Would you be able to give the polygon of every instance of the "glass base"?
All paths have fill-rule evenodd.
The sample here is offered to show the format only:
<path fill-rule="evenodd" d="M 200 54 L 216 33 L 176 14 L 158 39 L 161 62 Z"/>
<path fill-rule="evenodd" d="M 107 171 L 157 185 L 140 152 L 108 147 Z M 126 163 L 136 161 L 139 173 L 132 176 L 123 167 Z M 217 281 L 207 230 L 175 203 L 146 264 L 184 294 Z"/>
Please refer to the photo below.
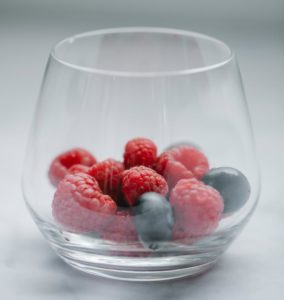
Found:
<path fill-rule="evenodd" d="M 73 259 L 69 257 L 65 257 L 60 254 L 59 256 L 68 264 L 74 268 L 89 274 L 106 278 L 125 281 L 145 282 L 164 281 L 187 277 L 192 277 L 200 275 L 204 273 L 213 267 L 217 260 L 217 259 L 200 265 L 192 266 L 188 267 L 165 270 L 137 270 L 111 269 L 102 267 L 83 261 L 77 259 Z"/>
<path fill-rule="evenodd" d="M 76 247 L 56 242 L 48 240 L 57 255 L 63 259 L 66 263 L 75 268 L 84 272 L 94 275 L 118 280 L 131 281 L 163 281 L 192 276 L 200 275 L 210 269 L 215 263 L 223 251 L 221 249 L 208 251 L 204 252 L 200 251 L 193 251 L 178 253 L 164 253 L 158 254 L 154 252 L 149 254 L 149 252 L 108 251 L 97 248 L 95 249 Z"/>
<path fill-rule="evenodd" d="M 158 251 L 152 251 L 142 248 L 137 248 L 134 244 L 124 245 L 118 245 L 115 243 L 106 243 L 102 240 L 92 235 L 76 234 L 61 230 L 53 225 L 42 220 L 33 214 L 35 220 L 43 234 L 57 254 L 69 265 L 84 272 L 94 275 L 118 280 L 131 281 L 163 281 L 186 277 L 199 275 L 210 269 L 215 263 L 220 256 L 226 249 L 240 228 L 233 232 L 227 233 L 227 235 L 211 240 L 210 244 L 205 240 L 202 242 L 186 246 L 185 245 L 173 244 L 169 247 Z"/>

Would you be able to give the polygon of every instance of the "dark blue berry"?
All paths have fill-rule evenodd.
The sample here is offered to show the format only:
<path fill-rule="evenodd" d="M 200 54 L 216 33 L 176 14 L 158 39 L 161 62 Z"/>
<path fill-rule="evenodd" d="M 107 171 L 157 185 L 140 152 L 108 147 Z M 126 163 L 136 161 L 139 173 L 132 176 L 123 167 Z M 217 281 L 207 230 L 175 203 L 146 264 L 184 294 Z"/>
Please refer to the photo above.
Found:
<path fill-rule="evenodd" d="M 231 213 L 241 208 L 245 204 L 248 199 L 250 195 L 250 185 L 245 175 L 238 170 L 230 167 L 212 168 L 202 179 L 204 183 L 211 186 L 220 192 L 224 200 L 224 213 Z"/>
<path fill-rule="evenodd" d="M 161 195 L 157 193 L 153 192 L 148 192 L 141 195 L 138 199 L 137 206 L 133 207 L 135 218 L 135 223 L 138 236 L 140 240 L 144 245 L 146 247 L 155 250 L 161 247 L 163 243 L 169 241 L 172 235 L 172 229 L 174 222 L 172 210 L 171 206 L 167 199 Z"/>
<path fill-rule="evenodd" d="M 172 144 L 165 149 L 165 151 L 167 151 L 178 147 L 187 146 L 191 146 L 199 150 L 201 150 L 201 148 L 196 144 L 192 142 L 184 141 L 180 141 L 182 142 L 177 142 Z"/>

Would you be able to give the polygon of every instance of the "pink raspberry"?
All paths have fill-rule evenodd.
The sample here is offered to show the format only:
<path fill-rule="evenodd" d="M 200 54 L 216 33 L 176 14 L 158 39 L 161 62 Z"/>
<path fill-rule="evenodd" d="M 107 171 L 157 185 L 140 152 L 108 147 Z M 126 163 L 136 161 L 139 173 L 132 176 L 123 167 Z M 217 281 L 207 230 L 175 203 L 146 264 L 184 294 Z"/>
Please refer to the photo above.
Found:
<path fill-rule="evenodd" d="M 154 168 L 157 172 L 165 177 L 170 188 L 174 187 L 177 182 L 181 179 L 189 179 L 194 177 L 198 179 L 201 179 L 205 173 L 209 170 L 209 166 L 208 161 L 206 157 L 201 151 L 197 149 L 192 146 L 180 146 L 162 153 L 158 158 L 154 166 Z"/>
<path fill-rule="evenodd" d="M 176 222 L 174 226 L 173 233 L 173 238 L 194 238 L 209 235 L 217 228 L 224 207 L 223 200 L 218 191 L 211 187 L 192 179 L 191 180 L 183 179 L 178 182 L 171 192 L 170 201 L 175 213 L 175 218 Z"/>
<path fill-rule="evenodd" d="M 81 232 L 100 231 L 109 220 L 111 215 L 115 213 L 117 207 L 114 201 L 107 195 L 103 195 L 96 180 L 92 177 L 83 173 L 78 173 L 74 174 L 69 174 L 65 176 L 63 180 L 60 181 L 52 203 L 52 213 L 56 221 L 66 229 L 75 232 Z"/>
<path fill-rule="evenodd" d="M 164 196 L 168 193 L 168 187 L 167 183 L 164 178 L 153 170 L 149 168 L 142 166 L 137 166 L 139 167 L 134 167 L 130 169 L 123 172 L 122 185 L 122 189 L 126 202 L 131 206 L 135 205 L 138 197 L 144 193 L 149 192 L 154 192 L 159 193 Z"/>
<path fill-rule="evenodd" d="M 201 179 L 204 175 L 204 174 L 208 172 L 209 168 L 209 165 L 207 157 L 198 149 L 192 146 L 180 146 L 169 151 L 174 160 L 178 161 L 184 165 L 188 170 L 190 170 L 197 179 Z"/>
<path fill-rule="evenodd" d="M 95 157 L 90 153 L 86 150 L 79 148 L 74 148 L 57 156 L 52 162 L 49 169 L 48 175 L 51 182 L 54 186 L 57 186 L 58 184 L 64 177 L 68 172 L 68 169 L 72 167 L 73 165 L 80 164 L 86 166 L 92 166 L 96 161 Z"/>
<path fill-rule="evenodd" d="M 176 183 L 181 179 L 190 179 L 194 177 L 191 171 L 186 168 L 183 164 L 173 159 L 170 153 L 166 152 L 163 152 L 158 158 L 154 168 L 160 174 L 165 178 L 167 182 L 170 189 L 175 186 Z"/>
<path fill-rule="evenodd" d="M 136 138 L 131 140 L 126 144 L 124 154 L 124 165 L 126 169 L 136 166 L 138 166 L 142 165 L 148 167 L 152 167 L 154 164 L 156 160 L 157 154 L 157 148 L 153 141 L 149 139 L 145 138 Z"/>

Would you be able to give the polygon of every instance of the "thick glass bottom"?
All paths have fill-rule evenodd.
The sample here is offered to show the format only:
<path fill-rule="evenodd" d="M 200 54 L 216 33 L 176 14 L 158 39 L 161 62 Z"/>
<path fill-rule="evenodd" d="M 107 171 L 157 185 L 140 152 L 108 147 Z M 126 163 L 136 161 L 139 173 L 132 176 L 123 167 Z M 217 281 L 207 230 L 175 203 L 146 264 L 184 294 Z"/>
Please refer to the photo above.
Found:
<path fill-rule="evenodd" d="M 214 266 L 217 259 L 215 259 L 206 263 L 194 266 L 184 267 L 180 266 L 180 267 L 170 269 L 152 270 L 128 270 L 103 267 L 89 262 L 76 259 L 70 257 L 64 257 L 61 252 L 60 256 L 66 263 L 75 268 L 79 270 L 93 275 L 111 279 L 127 281 L 145 282 L 164 281 L 187 277 L 192 277 L 197 276 L 205 272 Z"/>
<path fill-rule="evenodd" d="M 95 235 L 71 233 L 60 229 L 53 225 L 42 220 L 33 214 L 35 220 L 43 234 L 57 254 L 69 265 L 84 272 L 98 276 L 119 280 L 132 281 L 161 281 L 199 275 L 210 269 L 225 250 L 240 230 L 239 225 L 225 234 L 213 236 L 201 240 L 197 243 L 187 245 L 176 243 L 169 243 L 163 248 L 157 251 L 149 250 L 135 244 L 120 244 L 103 241 Z"/>

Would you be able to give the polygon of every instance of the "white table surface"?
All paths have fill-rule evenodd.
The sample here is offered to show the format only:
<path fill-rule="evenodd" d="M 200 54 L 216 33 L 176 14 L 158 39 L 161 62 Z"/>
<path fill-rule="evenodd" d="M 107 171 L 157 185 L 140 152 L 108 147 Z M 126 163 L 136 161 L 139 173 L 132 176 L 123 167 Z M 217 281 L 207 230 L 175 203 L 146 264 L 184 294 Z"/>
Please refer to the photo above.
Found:
<path fill-rule="evenodd" d="M 260 202 L 255 213 L 244 231 L 210 272 L 194 279 L 186 279 L 163 283 L 128 283 L 97 278 L 76 271 L 57 258 L 40 234 L 25 208 L 20 189 L 20 178 L 26 140 L 45 64 L 50 47 L 57 40 L 74 33 L 98 27 L 121 25 L 120 23 L 106 23 L 101 19 L 99 24 L 89 19 L 80 22 L 76 19 L 67 21 L 56 22 L 55 17 L 50 21 L 47 17 L 30 19 L 22 16 L 11 18 L 0 14 L 0 170 L 0 186 L 1 196 L 0 221 L 0 299 L 13 299 L 69 299 L 125 299 L 219 299 L 248 299 L 252 300 L 271 299 L 284 299 L 284 143 L 284 36 L 279 28 L 269 27 L 254 29 L 252 24 L 249 28 L 243 27 L 201 25 L 196 23 L 187 25 L 176 23 L 171 26 L 193 29 L 217 36 L 235 47 L 241 66 L 254 127 L 263 184 Z M 157 22 L 150 25 L 166 25 Z"/>

